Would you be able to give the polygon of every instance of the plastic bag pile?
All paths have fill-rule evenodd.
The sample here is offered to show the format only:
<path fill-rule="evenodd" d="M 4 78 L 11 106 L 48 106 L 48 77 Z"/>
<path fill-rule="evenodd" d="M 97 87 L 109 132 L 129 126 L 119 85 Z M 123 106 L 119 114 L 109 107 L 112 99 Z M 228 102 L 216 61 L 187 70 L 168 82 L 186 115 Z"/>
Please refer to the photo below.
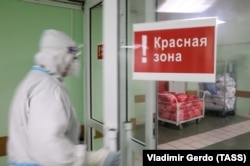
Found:
<path fill-rule="evenodd" d="M 184 93 L 164 92 L 158 94 L 158 105 L 159 117 L 168 120 L 176 122 L 180 122 L 188 120 L 203 115 L 203 101 L 196 96 L 195 95 L 191 95 Z"/>
<path fill-rule="evenodd" d="M 230 109 L 234 109 L 235 102 L 236 84 L 234 79 L 227 73 L 223 74 L 225 75 L 217 75 L 216 79 L 216 83 L 206 83 L 204 87 L 205 93 L 206 93 L 206 97 L 205 101 L 206 103 L 206 107 L 217 108 L 219 108 L 224 109 L 222 108 Z"/>

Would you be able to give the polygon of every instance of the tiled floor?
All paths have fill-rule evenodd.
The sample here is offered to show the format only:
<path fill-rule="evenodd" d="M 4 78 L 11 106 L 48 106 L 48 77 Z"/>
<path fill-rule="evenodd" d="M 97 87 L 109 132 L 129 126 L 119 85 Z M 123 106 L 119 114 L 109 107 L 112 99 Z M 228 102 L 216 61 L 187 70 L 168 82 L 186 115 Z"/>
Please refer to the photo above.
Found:
<path fill-rule="evenodd" d="M 198 134 L 191 136 L 183 138 L 158 145 L 158 149 L 201 149 L 210 146 L 210 150 L 211 149 L 215 146 L 211 146 L 209 145 L 220 143 L 223 141 L 227 140 L 227 142 L 230 142 L 230 138 L 235 138 L 231 140 L 236 140 L 238 139 L 233 137 L 239 136 L 243 134 L 250 133 L 250 120 L 246 120 L 248 121 L 245 121 L 223 127 L 209 131 Z M 246 140 L 249 141 L 245 143 L 248 143 L 243 147 L 242 145 L 241 150 L 242 148 L 246 149 L 250 149 L 250 146 L 248 146 L 250 141 Z M 225 146 L 224 148 L 221 144 L 220 149 L 228 149 L 227 145 L 230 144 L 230 143 L 226 144 L 224 144 Z M 233 145 L 237 148 L 236 142 L 234 141 Z"/>
<path fill-rule="evenodd" d="M 180 130 L 176 125 L 166 123 L 163 125 L 159 125 L 158 128 L 158 144 L 161 144 L 173 141 L 191 136 L 197 135 L 203 133 L 214 130 L 218 129 L 222 129 L 224 127 L 242 122 L 247 121 L 245 120 L 250 120 L 249 118 L 237 116 L 228 115 L 228 116 L 224 118 L 220 117 L 217 116 L 215 112 L 208 112 L 205 116 L 205 118 L 201 119 L 200 123 L 196 125 L 195 121 L 191 121 L 183 124 L 183 129 Z"/>
<path fill-rule="evenodd" d="M 164 123 L 165 124 L 159 123 L 158 130 L 158 149 L 167 149 L 171 150 L 176 149 L 250 149 L 250 118 L 229 115 L 224 118 L 216 116 L 213 112 L 208 112 L 203 120 L 202 118 L 199 124 L 191 121 L 183 125 L 183 129 L 179 129 L 176 125 Z M 138 166 L 142 165 L 142 159 L 138 156 L 135 165 Z M 145 133 L 139 133 L 138 138 L 143 135 Z"/>

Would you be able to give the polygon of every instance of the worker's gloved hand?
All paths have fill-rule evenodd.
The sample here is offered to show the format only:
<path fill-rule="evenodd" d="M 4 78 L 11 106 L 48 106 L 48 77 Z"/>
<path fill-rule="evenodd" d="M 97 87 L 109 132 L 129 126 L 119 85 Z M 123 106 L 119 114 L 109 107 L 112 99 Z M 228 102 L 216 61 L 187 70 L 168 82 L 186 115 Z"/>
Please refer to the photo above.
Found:
<path fill-rule="evenodd" d="M 109 151 L 109 150 L 105 148 L 102 148 L 96 151 L 90 151 L 86 153 L 85 165 L 83 166 L 119 166 L 120 162 L 120 152 L 113 151 Z"/>
<path fill-rule="evenodd" d="M 105 160 L 104 159 L 104 163 L 103 166 L 119 166 L 120 164 L 120 152 L 112 151 L 110 151 L 107 156 Z"/>

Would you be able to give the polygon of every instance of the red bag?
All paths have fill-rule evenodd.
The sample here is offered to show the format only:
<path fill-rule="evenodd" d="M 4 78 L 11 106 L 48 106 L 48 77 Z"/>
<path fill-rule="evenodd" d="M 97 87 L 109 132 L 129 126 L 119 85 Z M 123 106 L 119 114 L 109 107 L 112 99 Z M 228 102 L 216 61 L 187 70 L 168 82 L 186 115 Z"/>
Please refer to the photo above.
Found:
<path fill-rule="evenodd" d="M 187 94 L 183 93 L 180 93 L 176 95 L 176 97 L 178 101 L 178 102 L 182 102 L 186 101 L 188 97 Z"/>

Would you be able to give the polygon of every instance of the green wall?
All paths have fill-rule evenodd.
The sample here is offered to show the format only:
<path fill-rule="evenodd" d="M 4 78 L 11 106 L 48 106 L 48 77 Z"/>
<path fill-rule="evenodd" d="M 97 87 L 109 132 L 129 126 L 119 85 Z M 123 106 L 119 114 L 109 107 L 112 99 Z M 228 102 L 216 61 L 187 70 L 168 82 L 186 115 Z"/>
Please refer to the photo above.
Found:
<path fill-rule="evenodd" d="M 65 32 L 72 36 L 77 43 L 83 43 L 83 11 L 57 7 L 29 3 L 18 0 L 1 0 L 0 3 L 0 110 L 0 137 L 8 135 L 8 113 L 11 101 L 15 88 L 28 71 L 29 71 L 33 64 L 33 58 L 38 49 L 38 44 L 41 33 L 44 29 L 49 29 L 51 28 L 60 30 Z M 83 120 L 83 79 L 82 77 L 83 73 L 81 72 L 79 77 L 75 78 L 66 78 L 65 82 L 70 92 L 74 104 L 76 108 L 79 119 L 82 124 Z M 0 166 L 6 166 L 6 157 L 0 157 Z M 81 62 L 83 59 L 83 55 L 81 55 Z"/>

